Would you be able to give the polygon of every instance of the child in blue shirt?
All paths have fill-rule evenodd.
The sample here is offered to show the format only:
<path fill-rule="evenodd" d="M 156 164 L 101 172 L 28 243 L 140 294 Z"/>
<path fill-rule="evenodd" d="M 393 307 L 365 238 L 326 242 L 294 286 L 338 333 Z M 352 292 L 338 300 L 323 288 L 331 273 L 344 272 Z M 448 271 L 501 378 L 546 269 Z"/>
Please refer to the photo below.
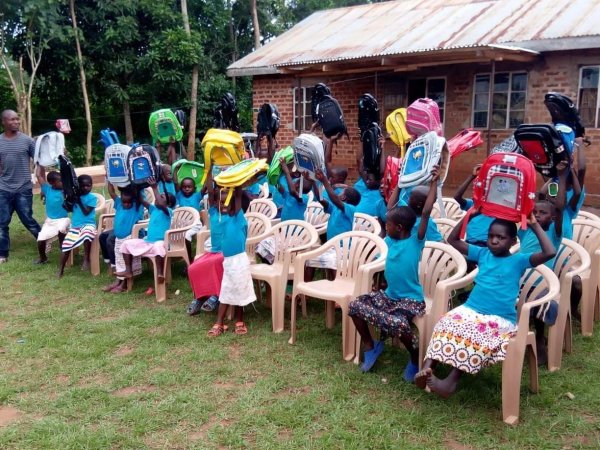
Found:
<path fill-rule="evenodd" d="M 59 172 L 53 171 L 49 172 L 46 177 L 44 167 L 38 165 L 36 168 L 36 176 L 41 188 L 41 194 L 45 205 L 46 215 L 46 219 L 37 237 L 37 243 L 39 258 L 35 263 L 38 264 L 44 264 L 48 262 L 46 251 L 48 240 L 57 237 L 61 246 L 70 224 L 70 220 L 68 216 L 68 212 L 63 206 L 64 199 L 62 189 L 62 181 Z"/>
<path fill-rule="evenodd" d="M 284 158 L 280 158 L 280 164 L 287 183 L 287 191 L 280 183 L 278 190 L 283 199 L 281 215 L 281 221 L 292 220 L 304 220 L 304 216 L 308 203 L 308 194 L 313 186 L 312 180 L 307 177 L 303 177 L 302 182 L 302 193 L 299 192 L 301 182 L 292 180 L 291 174 Z"/>
<path fill-rule="evenodd" d="M 383 230 L 386 219 L 387 209 L 387 205 L 381 191 L 381 178 L 378 174 L 370 173 L 366 173 L 364 177 L 364 181 L 366 189 L 361 192 L 361 199 L 356 208 L 356 212 L 366 214 L 377 218 Z"/>
<path fill-rule="evenodd" d="M 510 249 L 517 241 L 517 228 L 515 223 L 500 219 L 495 219 L 490 226 L 486 248 L 468 244 L 458 238 L 464 219 L 455 227 L 448 238 L 448 242 L 470 260 L 477 263 L 479 272 L 475 279 L 475 285 L 466 303 L 450 311 L 440 319 L 434 327 L 423 368 L 415 377 L 415 382 L 419 388 L 429 390 L 445 398 L 454 393 L 463 372 L 475 374 L 485 367 L 504 360 L 509 340 L 517 332 L 516 301 L 519 295 L 520 279 L 526 269 L 545 263 L 555 256 L 556 251 L 532 213 L 529 217 L 529 225 L 539 240 L 542 251 L 533 254 L 519 252 L 511 255 Z M 433 371 L 439 362 L 449 365 L 453 368 L 446 378 L 438 378 Z"/>
<path fill-rule="evenodd" d="M 435 168 L 426 200 L 421 213 L 421 221 L 416 233 L 412 232 L 417 218 L 412 208 L 405 206 L 395 207 L 388 211 L 386 223 L 386 236 L 385 241 L 388 246 L 388 253 L 385 265 L 385 277 L 387 281 L 387 289 L 360 296 L 349 305 L 349 313 L 363 342 L 364 358 L 361 370 L 365 373 L 371 369 L 384 349 L 384 341 L 387 336 L 398 337 L 410 353 L 410 359 L 404 371 L 404 379 L 408 382 L 412 382 L 418 370 L 418 362 L 419 351 L 411 326 L 412 318 L 425 314 L 425 302 L 422 288 L 419 281 L 418 267 L 425 241 L 427 224 L 437 193 L 438 168 Z M 380 327 L 382 339 L 374 343 L 368 324 Z"/>
<path fill-rule="evenodd" d="M 180 185 L 176 185 L 177 190 L 176 199 L 176 207 L 190 207 L 200 212 L 202 208 L 201 201 L 202 203 L 202 193 L 197 191 L 195 181 L 191 178 L 187 177 L 182 180 Z M 188 253 L 189 260 L 193 261 L 192 252 L 192 238 L 197 235 L 197 233 L 203 229 L 202 223 L 198 220 L 185 234 L 185 239 L 186 249 Z"/>
<path fill-rule="evenodd" d="M 417 186 L 412 189 L 408 198 L 408 204 L 399 198 L 401 195 L 401 190 L 396 186 L 391 195 L 388 201 L 388 210 L 396 206 L 409 206 L 415 212 L 417 219 L 413 228 L 413 234 L 417 232 L 420 222 L 423 208 L 425 204 L 428 193 L 429 192 L 427 186 Z M 427 227 L 425 239 L 428 241 L 442 242 L 443 238 L 436 224 L 432 218 L 428 217 Z"/>
<path fill-rule="evenodd" d="M 65 266 L 70 254 L 73 249 L 83 245 L 84 249 L 84 255 L 81 269 L 88 272 L 90 265 L 90 255 L 91 243 L 96 235 L 96 231 L 95 208 L 97 203 L 97 199 L 91 192 L 93 185 L 92 178 L 88 175 L 80 175 L 78 178 L 79 194 L 74 200 L 71 222 L 71 225 L 62 243 L 61 248 L 62 252 L 58 274 L 59 279 L 63 276 Z"/>
<path fill-rule="evenodd" d="M 164 194 L 166 191 L 175 197 L 177 193 L 172 174 L 171 167 L 169 164 L 161 164 L 161 176 L 158 188 L 159 193 Z"/>

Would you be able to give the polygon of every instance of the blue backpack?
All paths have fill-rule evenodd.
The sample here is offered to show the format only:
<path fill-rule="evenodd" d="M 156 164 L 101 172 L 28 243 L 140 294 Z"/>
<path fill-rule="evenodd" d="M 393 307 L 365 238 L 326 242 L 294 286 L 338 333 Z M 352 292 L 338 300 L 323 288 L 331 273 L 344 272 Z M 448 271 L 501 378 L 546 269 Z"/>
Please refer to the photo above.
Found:
<path fill-rule="evenodd" d="M 148 182 L 149 178 L 154 178 L 158 183 L 161 169 L 160 164 L 160 159 L 157 150 L 152 146 L 145 144 L 144 144 L 133 147 L 129 152 L 127 158 L 127 166 L 129 170 L 130 181 L 141 189 L 149 186 Z"/>
<path fill-rule="evenodd" d="M 129 146 L 122 144 L 113 144 L 105 148 L 105 164 L 107 179 L 110 183 L 118 187 L 127 187 L 130 183 L 129 171 L 127 161 L 128 155 L 131 149 Z"/>
<path fill-rule="evenodd" d="M 98 142 L 102 142 L 105 148 L 111 145 L 120 143 L 118 136 L 115 131 L 113 131 L 108 128 L 105 129 L 100 131 L 100 141 Z"/>

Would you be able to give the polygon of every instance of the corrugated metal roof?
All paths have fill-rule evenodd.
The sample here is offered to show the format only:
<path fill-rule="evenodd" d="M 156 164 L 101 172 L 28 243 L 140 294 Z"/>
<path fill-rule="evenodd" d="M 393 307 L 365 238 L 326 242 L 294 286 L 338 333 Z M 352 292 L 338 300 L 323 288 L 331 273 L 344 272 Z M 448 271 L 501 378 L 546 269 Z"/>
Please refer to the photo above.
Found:
<path fill-rule="evenodd" d="M 239 73 L 245 69 L 262 70 L 281 67 L 359 59 L 377 56 L 387 56 L 476 47 L 484 47 L 489 45 L 593 36 L 600 36 L 600 0 L 397 0 L 388 2 L 327 10 L 316 12 L 261 48 L 230 65 L 228 69 Z"/>

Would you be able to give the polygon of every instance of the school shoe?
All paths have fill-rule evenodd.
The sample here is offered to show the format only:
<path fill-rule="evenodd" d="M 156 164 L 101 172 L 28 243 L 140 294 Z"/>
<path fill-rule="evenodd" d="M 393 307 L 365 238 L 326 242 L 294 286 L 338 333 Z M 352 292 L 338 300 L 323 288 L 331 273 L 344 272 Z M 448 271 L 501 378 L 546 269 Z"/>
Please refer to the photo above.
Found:
<path fill-rule="evenodd" d="M 378 358 L 381 354 L 384 348 L 384 341 L 376 341 L 373 349 L 368 351 L 364 352 L 364 360 L 360 370 L 363 372 L 368 372 L 374 365 Z"/>
<path fill-rule="evenodd" d="M 205 312 L 213 312 L 217 307 L 219 303 L 218 298 L 218 297 L 213 295 L 208 298 L 201 307 L 201 310 Z"/>
<path fill-rule="evenodd" d="M 403 376 L 404 380 L 410 383 L 414 383 L 414 379 L 419 370 L 419 366 L 409 361 L 404 371 Z"/>
<path fill-rule="evenodd" d="M 188 315 L 193 316 L 199 314 L 202 310 L 202 304 L 203 303 L 196 299 L 189 304 L 187 308 L 187 313 Z"/>

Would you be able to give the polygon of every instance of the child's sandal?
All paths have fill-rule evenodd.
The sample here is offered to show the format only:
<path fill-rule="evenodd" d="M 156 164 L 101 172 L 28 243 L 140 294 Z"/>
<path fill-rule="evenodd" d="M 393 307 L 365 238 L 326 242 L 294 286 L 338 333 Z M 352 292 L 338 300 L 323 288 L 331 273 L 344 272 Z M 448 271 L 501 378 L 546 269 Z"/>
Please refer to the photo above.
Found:
<path fill-rule="evenodd" d="M 228 329 L 227 325 L 224 325 L 215 323 L 212 328 L 208 331 L 207 336 L 210 337 L 216 337 L 224 333 Z"/>
<path fill-rule="evenodd" d="M 248 331 L 246 326 L 244 322 L 236 322 L 235 326 L 234 333 L 238 335 L 243 335 L 247 334 Z"/>

